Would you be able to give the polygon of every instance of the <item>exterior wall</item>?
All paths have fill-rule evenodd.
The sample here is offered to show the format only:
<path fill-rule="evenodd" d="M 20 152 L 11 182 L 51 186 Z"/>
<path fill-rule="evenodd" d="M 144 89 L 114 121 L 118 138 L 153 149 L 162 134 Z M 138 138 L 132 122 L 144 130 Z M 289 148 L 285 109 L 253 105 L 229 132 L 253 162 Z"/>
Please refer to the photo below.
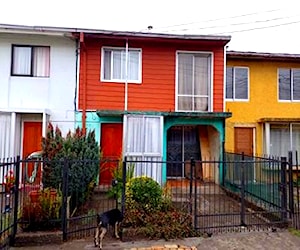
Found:
<path fill-rule="evenodd" d="M 256 133 L 254 138 L 256 138 L 255 145 L 255 154 L 260 155 L 264 153 L 263 142 L 263 124 L 258 122 L 262 118 L 300 118 L 300 102 L 278 102 L 278 68 L 300 68 L 300 63 L 264 61 L 244 60 L 237 60 L 227 59 L 227 66 L 243 66 L 249 68 L 249 102 L 226 101 L 226 111 L 232 112 L 232 117 L 226 120 L 226 139 L 225 150 L 233 152 L 234 150 L 234 126 L 246 126 L 255 128 Z"/>
<path fill-rule="evenodd" d="M 76 46 L 74 41 L 68 38 L 60 37 L 35 35 L 7 34 L 0 34 L 0 66 L 1 64 L 0 73 L 1 90 L 0 95 L 0 109 L 15 110 L 21 109 L 25 111 L 27 110 L 40 109 L 40 110 L 47 109 L 51 111 L 51 115 L 50 120 L 54 123 L 56 123 L 63 127 L 63 130 L 73 129 L 74 113 L 74 97 L 76 82 L 76 58 L 75 54 Z M 41 45 L 50 46 L 50 78 L 28 77 L 22 77 L 10 76 L 11 64 L 11 48 L 12 44 Z"/>
<path fill-rule="evenodd" d="M 154 42 L 150 43 L 146 41 L 133 41 L 129 40 L 129 48 L 138 48 L 142 49 L 142 84 L 128 83 L 128 110 L 134 111 L 138 110 L 143 111 L 175 111 L 175 105 L 176 67 L 176 51 L 180 50 L 213 52 L 213 111 L 218 112 L 223 112 L 223 89 L 224 52 L 223 47 L 217 49 L 208 45 L 205 46 L 185 45 L 172 42 L 164 43 Z M 124 110 L 125 83 L 100 82 L 101 58 L 101 47 L 106 46 L 125 47 L 125 40 L 91 40 L 86 37 L 85 44 L 87 50 L 86 61 L 87 59 L 86 70 L 86 110 Z M 79 109 L 83 109 L 84 82 L 83 79 L 84 72 L 81 71 L 80 77 L 79 100 Z M 82 54 L 81 57 L 81 69 L 85 68 Z"/>
<path fill-rule="evenodd" d="M 76 86 L 76 42 L 63 36 L 28 34 L 16 34 L 0 33 L 0 80 L 1 84 L 0 99 L 0 112 L 6 112 L 9 114 L 16 114 L 18 124 L 15 125 L 16 131 L 13 131 L 11 137 L 15 144 L 13 154 L 19 154 L 21 147 L 21 127 L 19 123 L 28 118 L 28 116 L 22 116 L 22 114 L 43 114 L 46 120 L 52 122 L 55 127 L 57 124 L 64 134 L 65 133 L 74 129 L 74 102 Z M 50 78 L 34 77 L 25 77 L 11 76 L 11 66 L 12 44 L 16 44 L 50 46 Z"/>

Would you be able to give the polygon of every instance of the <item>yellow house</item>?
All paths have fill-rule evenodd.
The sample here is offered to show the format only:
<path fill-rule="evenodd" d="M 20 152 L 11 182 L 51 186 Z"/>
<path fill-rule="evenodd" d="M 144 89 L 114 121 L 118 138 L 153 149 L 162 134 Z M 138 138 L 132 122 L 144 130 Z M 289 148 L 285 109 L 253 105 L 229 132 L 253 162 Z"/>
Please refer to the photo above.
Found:
<path fill-rule="evenodd" d="M 227 112 L 232 112 L 232 117 L 226 120 L 226 132 L 225 149 L 229 152 L 243 152 L 248 155 L 253 155 L 288 156 L 288 151 L 295 150 L 300 151 L 300 54 L 285 54 L 263 53 L 227 51 L 227 61 L 225 99 L 225 107 Z"/>

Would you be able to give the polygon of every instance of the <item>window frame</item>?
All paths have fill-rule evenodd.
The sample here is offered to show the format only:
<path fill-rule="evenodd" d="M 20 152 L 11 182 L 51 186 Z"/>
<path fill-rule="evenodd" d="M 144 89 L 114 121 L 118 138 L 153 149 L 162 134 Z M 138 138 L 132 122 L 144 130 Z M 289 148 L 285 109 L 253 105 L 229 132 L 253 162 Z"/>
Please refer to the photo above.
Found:
<path fill-rule="evenodd" d="M 175 72 L 176 76 L 175 97 L 175 110 L 178 112 L 212 112 L 213 110 L 213 86 L 214 80 L 213 82 L 214 76 L 213 74 L 214 68 L 213 69 L 214 63 L 214 53 L 210 51 L 195 51 L 177 50 L 176 53 L 176 68 Z M 195 110 L 183 110 L 179 109 L 179 96 L 183 96 L 185 95 L 180 95 L 178 94 L 179 90 L 179 54 L 191 54 L 196 55 L 194 54 L 203 55 L 209 55 L 210 57 L 210 68 L 209 73 L 210 73 L 209 77 L 208 96 L 207 106 L 208 104 L 207 111 Z M 194 97 L 204 97 L 201 95 L 192 95 L 194 96 L 189 95 L 189 96 Z"/>
<path fill-rule="evenodd" d="M 249 67 L 245 66 L 226 66 L 225 79 L 225 100 L 230 101 L 246 102 L 250 100 L 249 95 L 250 97 L 250 71 Z M 243 99 L 235 97 L 235 90 L 236 86 L 235 81 L 236 81 L 235 76 L 235 70 L 237 69 L 247 69 L 247 98 L 243 98 Z M 233 82 L 233 91 L 232 95 L 233 94 L 232 98 L 227 98 L 227 70 L 228 68 L 232 68 L 233 70 L 233 74 L 232 78 Z"/>
<path fill-rule="evenodd" d="M 300 102 L 300 98 L 298 99 L 294 99 L 293 92 L 294 87 L 293 74 L 294 70 L 299 70 L 300 72 L 300 68 L 295 68 L 281 67 L 277 69 L 277 94 L 278 102 L 293 102 L 295 103 Z M 290 99 L 280 99 L 280 84 L 279 80 L 280 78 L 279 76 L 280 70 L 289 70 L 291 79 L 289 83 L 290 87 Z"/>
<path fill-rule="evenodd" d="M 103 66 L 105 65 L 104 60 L 104 55 L 106 50 L 114 51 L 126 51 L 126 48 L 124 47 L 118 47 L 106 46 L 102 46 L 101 51 L 101 61 L 100 80 L 102 82 L 110 82 L 125 83 L 126 79 L 112 79 L 114 78 L 109 79 L 105 79 L 104 76 L 105 67 Z M 139 54 L 138 59 L 139 57 L 138 74 L 138 80 L 127 79 L 127 83 L 134 83 L 141 84 L 142 82 L 142 49 L 140 48 L 128 48 L 128 51 L 137 51 Z M 111 74 L 113 74 L 113 72 L 111 69 Z"/>
<path fill-rule="evenodd" d="M 50 46 L 44 45 L 37 45 L 19 44 L 12 44 L 11 49 L 11 70 L 10 75 L 15 77 L 24 77 L 43 78 L 50 78 L 50 64 L 51 50 Z M 30 68 L 30 74 L 22 74 L 14 73 L 13 71 L 14 65 L 14 48 L 17 48 L 15 47 L 26 48 L 31 48 Z M 35 77 L 33 68 L 34 64 L 34 48 L 49 48 L 49 75 L 45 76 L 36 76 Z"/>

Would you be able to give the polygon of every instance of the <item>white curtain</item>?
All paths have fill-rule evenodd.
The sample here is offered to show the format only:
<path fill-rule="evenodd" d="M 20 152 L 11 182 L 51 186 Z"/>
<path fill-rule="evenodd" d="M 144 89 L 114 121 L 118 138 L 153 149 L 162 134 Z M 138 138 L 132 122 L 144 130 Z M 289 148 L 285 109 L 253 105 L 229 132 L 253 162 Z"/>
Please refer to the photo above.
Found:
<path fill-rule="evenodd" d="M 194 110 L 199 111 L 208 111 L 209 88 L 210 82 L 210 57 L 199 56 L 195 56 L 195 68 L 194 79 L 195 77 L 194 84 L 195 93 L 194 102 Z"/>
<path fill-rule="evenodd" d="M 136 82 L 139 78 L 139 52 L 137 51 L 129 51 L 128 62 L 128 79 L 132 80 L 136 80 Z"/>
<path fill-rule="evenodd" d="M 49 77 L 50 73 L 50 48 L 48 47 L 34 47 L 33 50 L 34 48 L 33 69 L 33 75 L 37 77 Z"/>
<path fill-rule="evenodd" d="M 112 51 L 112 58 L 113 64 L 112 62 L 113 70 L 113 74 L 112 78 L 115 79 L 122 79 L 122 75 L 124 71 L 124 65 L 125 57 L 123 56 L 121 51 L 115 50 L 117 51 Z M 123 67 L 122 66 L 123 64 Z"/>
<path fill-rule="evenodd" d="M 162 160 L 162 117 L 147 116 L 139 115 L 129 115 L 125 117 L 126 122 L 126 137 L 125 141 L 126 149 L 125 155 L 127 156 L 129 160 L 142 161 L 152 161 L 150 162 L 135 162 L 135 176 L 147 176 L 152 178 L 161 184 L 162 182 L 162 162 L 158 162 Z"/>
<path fill-rule="evenodd" d="M 211 56 L 207 54 L 178 53 L 178 110 L 195 111 L 208 111 L 209 107 L 208 106 L 210 91 L 209 91 L 211 79 Z"/>
<path fill-rule="evenodd" d="M 181 110 L 187 110 L 191 111 L 192 109 L 192 100 L 191 95 L 193 94 L 192 90 L 193 82 L 193 55 L 191 54 L 179 54 L 178 57 L 178 109 Z"/>
<path fill-rule="evenodd" d="M 118 49 L 112 50 L 114 49 L 110 50 L 105 50 L 104 53 L 104 79 L 109 80 L 125 80 L 126 78 L 126 52 L 127 51 Z M 127 76 L 128 80 L 136 81 L 139 80 L 140 58 L 140 52 L 135 50 L 129 50 L 128 55 L 128 61 Z"/>
<path fill-rule="evenodd" d="M 12 73 L 18 75 L 30 75 L 31 73 L 31 47 L 13 47 L 13 68 Z"/>
<path fill-rule="evenodd" d="M 10 131 L 11 123 L 11 114 L 9 113 L 0 113 L 0 160 L 9 157 L 11 157 L 9 150 L 10 149 L 11 129 Z"/>
<path fill-rule="evenodd" d="M 290 124 L 282 125 L 271 124 L 270 127 L 270 152 L 271 156 L 280 156 L 278 157 L 284 156 L 288 156 L 288 151 L 291 150 L 290 130 L 289 125 Z"/>

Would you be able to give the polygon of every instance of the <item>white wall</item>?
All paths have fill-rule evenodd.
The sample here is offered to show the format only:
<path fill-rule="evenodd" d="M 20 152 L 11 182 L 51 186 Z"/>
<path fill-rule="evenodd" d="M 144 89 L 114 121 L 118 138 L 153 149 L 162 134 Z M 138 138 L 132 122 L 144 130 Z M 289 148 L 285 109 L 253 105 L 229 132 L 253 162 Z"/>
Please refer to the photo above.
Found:
<path fill-rule="evenodd" d="M 69 129 L 73 130 L 74 126 L 74 100 L 76 81 L 76 45 L 75 40 L 62 36 L 44 35 L 16 34 L 0 33 L 0 110 L 24 110 L 24 112 L 35 109 L 42 110 L 46 109 L 50 111 L 50 121 L 59 126 L 66 133 Z M 11 54 L 12 44 L 39 45 L 50 46 L 50 78 L 26 77 L 22 77 L 10 76 L 11 62 Z"/>

